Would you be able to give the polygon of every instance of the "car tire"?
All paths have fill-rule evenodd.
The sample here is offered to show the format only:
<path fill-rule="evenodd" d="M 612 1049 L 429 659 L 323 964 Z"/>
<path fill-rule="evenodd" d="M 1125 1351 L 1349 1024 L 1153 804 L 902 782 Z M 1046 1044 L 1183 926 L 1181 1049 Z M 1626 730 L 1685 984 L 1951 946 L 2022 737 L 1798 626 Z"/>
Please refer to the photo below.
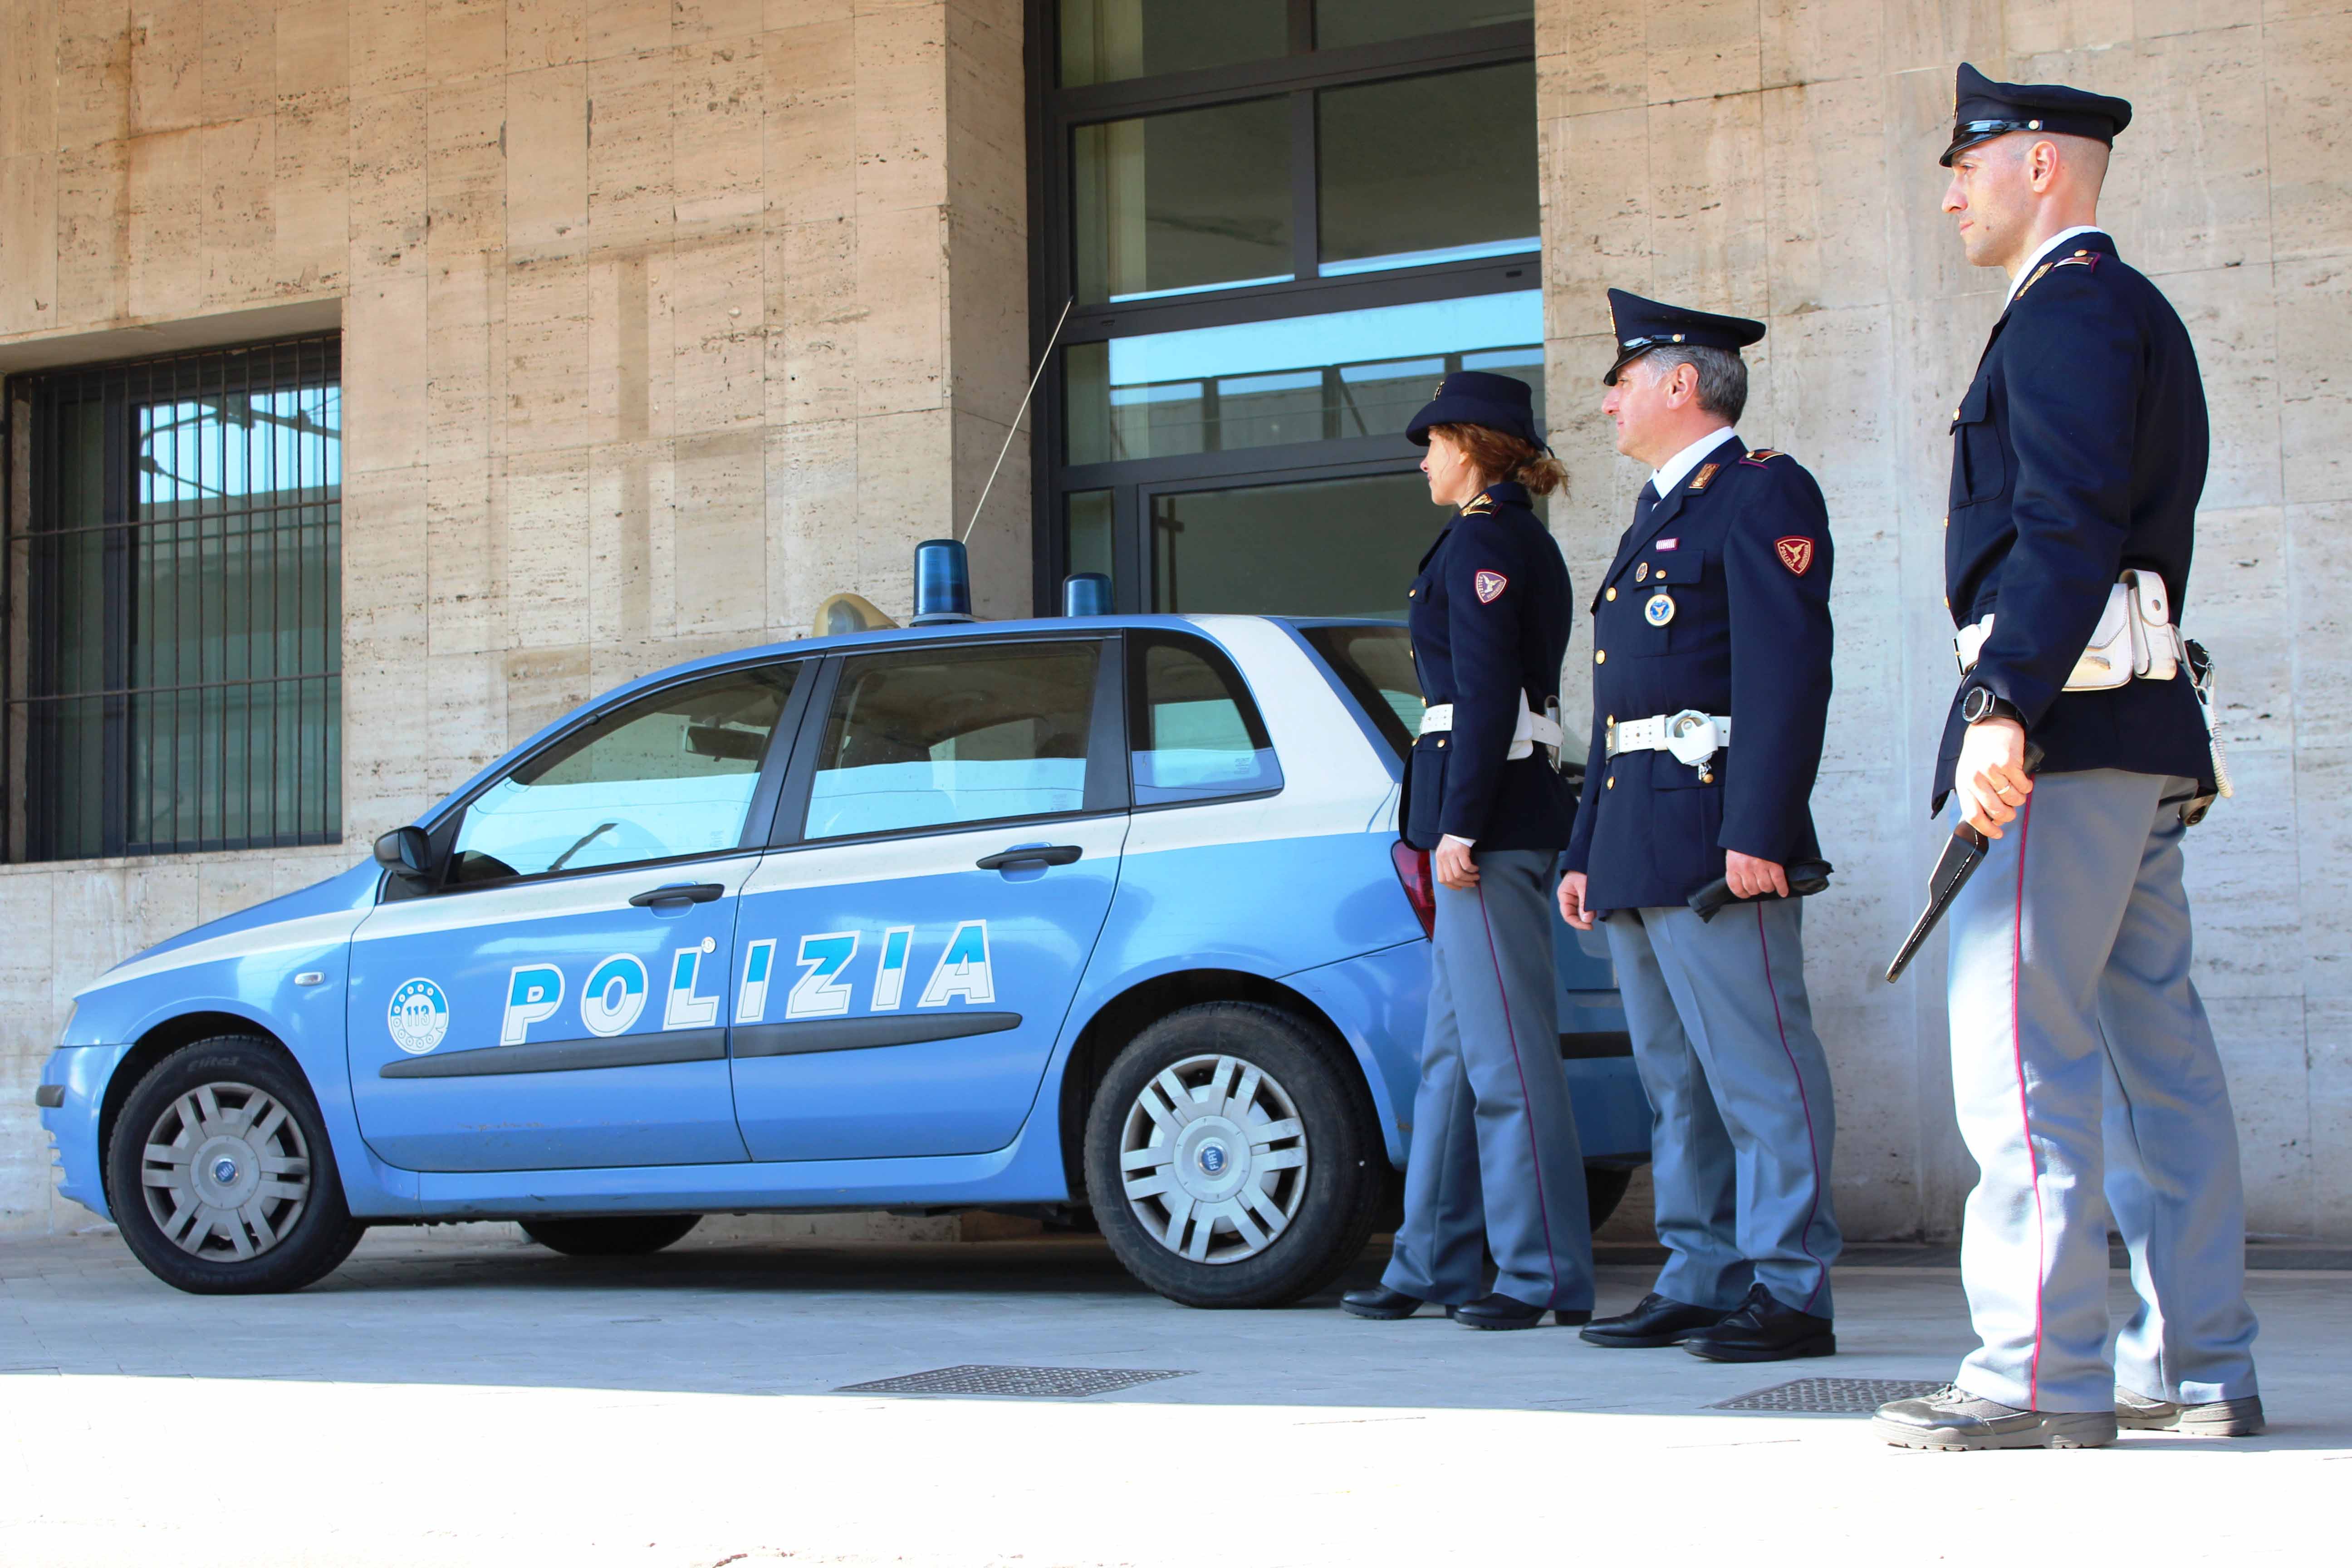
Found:
<path fill-rule="evenodd" d="M 366 1228 L 349 1213 L 332 1150 L 314 1098 L 299 1069 L 276 1043 L 258 1037 L 224 1036 L 198 1041 L 164 1058 L 137 1082 L 114 1120 L 104 1164 L 109 1205 L 125 1243 L 142 1264 L 165 1284 L 194 1294 L 272 1293 L 297 1290 L 326 1276 L 349 1256 Z"/>
<path fill-rule="evenodd" d="M 1590 1229 L 1597 1233 L 1612 1215 L 1630 1187 L 1633 1172 L 1627 1167 L 1587 1164 L 1585 1168 Z"/>
<path fill-rule="evenodd" d="M 702 1215 L 636 1215 L 520 1221 L 521 1229 L 535 1242 L 567 1256 L 602 1258 L 644 1256 L 658 1252 L 684 1237 L 699 1224 Z"/>
<path fill-rule="evenodd" d="M 1201 1308 L 1259 1308 L 1288 1305 L 1326 1287 L 1364 1250 L 1383 1194 L 1388 1163 L 1372 1123 L 1370 1102 L 1354 1062 L 1325 1033 L 1292 1013 L 1252 1003 L 1215 1002 L 1186 1006 L 1143 1029 L 1110 1063 L 1089 1109 L 1084 1134 L 1084 1170 L 1093 1212 L 1115 1256 L 1139 1280 L 1172 1301 Z"/>

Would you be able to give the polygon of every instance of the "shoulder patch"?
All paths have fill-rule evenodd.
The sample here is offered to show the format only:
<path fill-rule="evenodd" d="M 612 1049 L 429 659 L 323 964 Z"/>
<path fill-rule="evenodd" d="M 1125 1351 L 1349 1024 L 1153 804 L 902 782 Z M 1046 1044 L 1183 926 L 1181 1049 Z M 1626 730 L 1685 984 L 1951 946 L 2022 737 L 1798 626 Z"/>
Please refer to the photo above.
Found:
<path fill-rule="evenodd" d="M 1740 459 L 1741 463 L 1762 467 L 1771 459 L 1785 455 L 1773 448 L 1756 448 L 1750 450 Z"/>
<path fill-rule="evenodd" d="M 1695 494 L 1703 492 L 1720 468 L 1720 464 L 1710 462 L 1701 465 L 1688 485 L 1688 492 Z"/>
<path fill-rule="evenodd" d="M 1781 563 L 1794 574 L 1801 577 L 1808 572 L 1814 557 L 1815 543 L 1811 539 L 1800 536 L 1787 536 L 1775 541 L 1775 550 Z"/>
<path fill-rule="evenodd" d="M 2058 260 L 2051 265 L 2054 267 L 2081 266 L 2094 270 L 2104 254 L 2087 250 L 2078 250 L 2071 256 Z"/>
<path fill-rule="evenodd" d="M 1508 584 L 1508 579 L 1505 574 L 1489 570 L 1480 569 L 1474 574 L 1474 589 L 1476 596 L 1482 604 L 1491 604 L 1505 592 Z"/>

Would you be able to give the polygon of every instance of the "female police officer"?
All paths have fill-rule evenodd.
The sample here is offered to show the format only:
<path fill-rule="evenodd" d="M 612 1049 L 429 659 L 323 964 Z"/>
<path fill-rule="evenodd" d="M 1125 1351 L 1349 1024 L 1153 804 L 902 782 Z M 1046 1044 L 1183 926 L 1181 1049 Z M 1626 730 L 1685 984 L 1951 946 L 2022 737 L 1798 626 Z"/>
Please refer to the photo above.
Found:
<path fill-rule="evenodd" d="M 1446 377 L 1406 432 L 1430 451 L 1423 464 L 1433 502 L 1460 509 L 1423 561 L 1410 596 L 1409 626 L 1428 712 L 1409 764 L 1404 838 L 1433 854 L 1438 885 L 1428 1018 L 1406 1176 L 1405 1217 L 1381 1287 L 1347 1293 L 1342 1307 L 1360 1318 L 1401 1319 L 1429 1300 L 1445 1304 L 1457 1322 L 1484 1330 L 1534 1327 L 1551 1310 L 1563 1325 L 1588 1321 L 1593 1299 L 1591 1247 L 1580 1151 L 1559 1057 L 1550 900 L 1555 858 L 1570 838 L 1575 802 L 1549 755 L 1560 732 L 1543 709 L 1556 692 L 1570 631 L 1570 581 L 1557 545 L 1528 504 L 1564 477 L 1536 435 L 1528 385 L 1504 375 L 1463 371 Z"/>

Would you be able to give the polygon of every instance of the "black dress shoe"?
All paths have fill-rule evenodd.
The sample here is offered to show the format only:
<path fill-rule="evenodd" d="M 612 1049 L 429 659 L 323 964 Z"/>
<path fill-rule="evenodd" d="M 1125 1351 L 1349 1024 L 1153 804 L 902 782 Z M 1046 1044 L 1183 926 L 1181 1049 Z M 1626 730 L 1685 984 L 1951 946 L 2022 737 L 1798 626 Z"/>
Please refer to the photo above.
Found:
<path fill-rule="evenodd" d="M 1360 1318 L 1382 1321 L 1394 1321 L 1411 1317 L 1424 1303 L 1423 1299 L 1391 1289 L 1383 1285 L 1348 1291 L 1342 1296 L 1341 1306 L 1344 1311 Z"/>
<path fill-rule="evenodd" d="M 1694 1356 L 1718 1362 L 1761 1362 L 1834 1355 L 1836 1347 L 1831 1320 L 1809 1314 L 1780 1303 L 1764 1286 L 1757 1285 L 1736 1310 L 1711 1328 L 1704 1330 L 1684 1341 L 1684 1348 Z"/>
<path fill-rule="evenodd" d="M 1580 1335 L 1585 1342 L 1605 1348 L 1657 1348 L 1678 1344 L 1705 1330 L 1712 1328 L 1731 1315 L 1729 1310 L 1687 1304 L 1651 1292 L 1632 1311 L 1592 1321 Z"/>
<path fill-rule="evenodd" d="M 1481 1330 L 1513 1330 L 1539 1326 L 1549 1310 L 1523 1302 L 1500 1293 L 1492 1293 L 1475 1301 L 1449 1309 L 1453 1320 L 1465 1326 Z M 1553 1313 L 1560 1326 L 1573 1326 L 1590 1321 L 1589 1310 L 1561 1309 Z"/>

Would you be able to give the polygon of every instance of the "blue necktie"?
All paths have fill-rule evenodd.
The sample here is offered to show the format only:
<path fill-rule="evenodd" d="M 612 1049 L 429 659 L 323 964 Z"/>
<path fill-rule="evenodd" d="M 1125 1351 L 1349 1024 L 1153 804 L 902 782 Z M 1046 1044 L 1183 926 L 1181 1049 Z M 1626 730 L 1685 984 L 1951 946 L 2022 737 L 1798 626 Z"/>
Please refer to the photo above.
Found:
<path fill-rule="evenodd" d="M 1654 480 L 1643 486 L 1637 499 L 1633 529 L 1633 538 L 1639 539 L 1646 532 L 1650 519 L 1661 499 Z"/>

